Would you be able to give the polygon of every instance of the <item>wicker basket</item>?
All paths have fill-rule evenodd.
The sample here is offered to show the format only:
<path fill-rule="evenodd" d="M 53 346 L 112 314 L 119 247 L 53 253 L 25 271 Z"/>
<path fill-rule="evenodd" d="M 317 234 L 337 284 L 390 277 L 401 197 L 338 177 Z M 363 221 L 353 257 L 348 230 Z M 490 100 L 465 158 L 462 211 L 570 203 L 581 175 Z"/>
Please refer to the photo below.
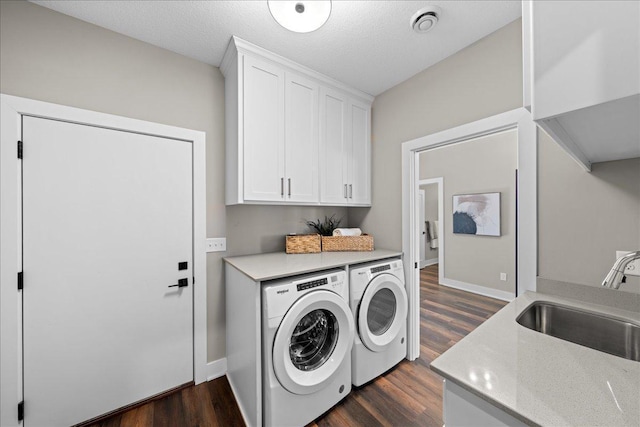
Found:
<path fill-rule="evenodd" d="M 294 254 L 317 253 L 321 252 L 321 236 L 318 234 L 311 234 L 307 235 L 286 235 L 286 254 Z"/>
<path fill-rule="evenodd" d="M 322 251 L 330 252 L 339 251 L 374 251 L 374 241 L 373 236 L 366 234 L 359 236 L 322 236 Z"/>

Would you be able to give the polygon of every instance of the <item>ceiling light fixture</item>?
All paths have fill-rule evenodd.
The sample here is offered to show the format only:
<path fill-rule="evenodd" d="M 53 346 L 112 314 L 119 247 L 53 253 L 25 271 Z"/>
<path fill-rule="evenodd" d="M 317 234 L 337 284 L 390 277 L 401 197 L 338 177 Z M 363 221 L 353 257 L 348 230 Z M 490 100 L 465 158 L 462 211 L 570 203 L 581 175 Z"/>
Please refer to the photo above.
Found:
<path fill-rule="evenodd" d="M 295 1 L 281 0 L 268 0 L 268 5 L 270 12 L 273 17 L 280 25 L 289 30 L 294 32 L 303 33 L 311 32 L 316 30 L 326 23 L 330 15 L 332 6 L 330 0 L 299 0 Z"/>
<path fill-rule="evenodd" d="M 436 6 L 428 6 L 417 11 L 411 18 L 410 23 L 410 27 L 415 31 L 419 33 L 425 33 L 431 30 L 438 23 L 439 17 L 441 13 L 441 9 Z"/>

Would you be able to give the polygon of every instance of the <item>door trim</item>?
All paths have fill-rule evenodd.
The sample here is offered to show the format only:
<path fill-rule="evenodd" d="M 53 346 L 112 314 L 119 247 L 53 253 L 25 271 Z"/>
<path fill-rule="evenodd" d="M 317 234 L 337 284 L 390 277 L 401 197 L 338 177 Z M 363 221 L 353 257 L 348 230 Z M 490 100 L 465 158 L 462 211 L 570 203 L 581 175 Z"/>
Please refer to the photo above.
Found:
<path fill-rule="evenodd" d="M 206 134 L 202 132 L 59 105 L 0 93 L 0 207 L 0 233 L 3 237 L 0 242 L 1 261 L 0 266 L 0 374 L 2 378 L 0 408 L 0 426 L 18 426 L 17 403 L 23 399 L 22 382 L 22 294 L 17 289 L 17 274 L 21 269 L 21 226 L 20 186 L 21 164 L 16 155 L 16 142 L 22 139 L 21 130 L 22 116 L 31 116 L 186 141 L 193 143 L 193 272 L 195 280 L 193 294 L 193 310 L 194 380 L 196 384 L 207 381 L 207 329 L 206 290 L 207 286 L 206 263 L 206 179 L 205 146 Z"/>
<path fill-rule="evenodd" d="M 408 261 L 404 264 L 406 285 L 409 301 L 409 310 L 407 327 L 408 343 L 407 360 L 414 360 L 420 356 L 420 321 L 419 270 L 415 267 L 419 257 L 415 231 L 417 227 L 417 215 L 416 202 L 419 177 L 419 153 L 426 149 L 439 147 L 511 129 L 517 129 L 518 136 L 517 147 L 517 165 L 519 177 L 517 186 L 518 202 L 517 215 L 518 219 L 517 230 L 518 239 L 517 248 L 517 296 L 528 290 L 536 291 L 537 259 L 537 128 L 531 117 L 531 113 L 522 107 L 402 143 L 401 153 L 402 159 L 402 240 L 403 252 Z"/>
<path fill-rule="evenodd" d="M 437 177 L 433 178 L 420 180 L 416 183 L 418 188 L 424 185 L 437 185 L 438 195 L 438 231 L 437 229 L 438 237 L 438 257 L 433 259 L 427 259 L 424 266 L 420 266 L 420 269 L 433 264 L 439 264 L 439 282 L 442 283 L 444 279 L 445 263 L 445 254 L 444 250 L 445 246 L 444 225 L 445 220 L 444 215 L 444 177 Z M 419 230 L 415 230 L 418 232 L 417 239 L 422 238 L 419 234 Z"/>

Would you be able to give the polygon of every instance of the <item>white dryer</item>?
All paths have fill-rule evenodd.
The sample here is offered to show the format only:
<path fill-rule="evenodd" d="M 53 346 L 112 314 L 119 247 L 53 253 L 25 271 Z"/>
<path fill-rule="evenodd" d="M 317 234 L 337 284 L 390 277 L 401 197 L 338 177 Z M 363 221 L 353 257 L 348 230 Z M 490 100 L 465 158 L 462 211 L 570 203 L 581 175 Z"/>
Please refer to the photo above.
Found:
<path fill-rule="evenodd" d="M 332 270 L 313 275 L 300 276 L 263 285 L 262 290 L 263 365 L 263 418 L 265 426 L 302 426 L 317 418 L 346 396 L 351 391 L 351 352 L 354 336 L 354 323 L 348 303 L 349 288 L 346 273 L 342 270 Z"/>
<path fill-rule="evenodd" d="M 350 305 L 356 324 L 356 331 L 352 353 L 352 384 L 359 386 L 373 379 L 393 367 L 406 357 L 406 328 L 408 304 L 405 286 L 402 259 L 393 259 L 357 266 L 352 269 L 350 275 Z"/>

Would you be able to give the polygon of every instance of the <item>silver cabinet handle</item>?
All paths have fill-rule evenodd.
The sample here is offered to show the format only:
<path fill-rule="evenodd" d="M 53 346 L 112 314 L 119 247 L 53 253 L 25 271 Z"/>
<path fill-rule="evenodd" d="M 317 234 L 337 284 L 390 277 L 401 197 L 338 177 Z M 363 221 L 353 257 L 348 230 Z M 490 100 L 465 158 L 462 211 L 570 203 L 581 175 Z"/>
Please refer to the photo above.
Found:
<path fill-rule="evenodd" d="M 281 197 L 284 197 L 284 179 L 282 176 L 281 181 Z"/>
<path fill-rule="evenodd" d="M 344 184 L 344 198 L 348 198 L 347 191 L 347 184 Z"/>
<path fill-rule="evenodd" d="M 291 178 L 288 178 L 288 196 L 291 197 Z"/>
<path fill-rule="evenodd" d="M 353 185 L 351 184 L 349 184 L 349 198 L 353 198 Z"/>

